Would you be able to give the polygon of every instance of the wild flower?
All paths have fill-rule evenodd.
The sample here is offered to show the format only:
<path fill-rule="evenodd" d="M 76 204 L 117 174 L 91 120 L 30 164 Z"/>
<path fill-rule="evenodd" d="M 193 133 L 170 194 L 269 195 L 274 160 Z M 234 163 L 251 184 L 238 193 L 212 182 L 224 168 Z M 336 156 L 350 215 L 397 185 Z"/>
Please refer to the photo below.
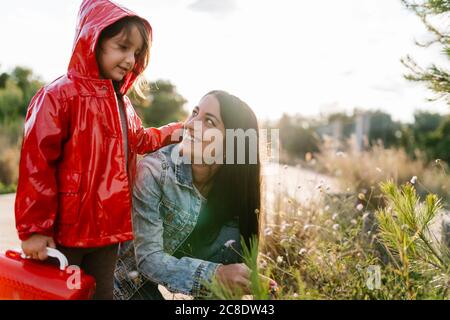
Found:
<path fill-rule="evenodd" d="M 129 278 L 133 280 L 137 279 L 139 276 L 139 272 L 137 271 L 132 271 L 128 273 Z"/>
<path fill-rule="evenodd" d="M 259 267 L 263 269 L 265 269 L 267 266 L 268 265 L 266 260 L 262 259 L 260 259 L 259 263 Z"/>
<path fill-rule="evenodd" d="M 410 181 L 411 184 L 415 185 L 416 183 L 418 178 L 416 177 L 418 176 L 413 176 Z"/>
<path fill-rule="evenodd" d="M 236 241 L 233 239 L 228 240 L 227 242 L 225 242 L 224 246 L 228 248 L 232 247 L 232 246 Z"/>
<path fill-rule="evenodd" d="M 282 232 L 285 232 L 287 228 L 292 226 L 291 224 L 284 222 L 283 222 L 280 228 L 281 233 Z"/>
<path fill-rule="evenodd" d="M 364 205 L 360 203 L 356 206 L 356 208 L 358 211 L 362 211 L 364 209 Z"/>

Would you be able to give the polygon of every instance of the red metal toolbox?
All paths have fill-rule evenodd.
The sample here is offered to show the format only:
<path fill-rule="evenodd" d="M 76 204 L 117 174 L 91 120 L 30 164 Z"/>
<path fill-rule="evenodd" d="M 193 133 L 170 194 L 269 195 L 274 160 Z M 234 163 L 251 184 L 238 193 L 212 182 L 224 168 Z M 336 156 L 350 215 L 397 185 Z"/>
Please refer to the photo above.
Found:
<path fill-rule="evenodd" d="M 84 300 L 91 299 L 95 291 L 95 279 L 91 276 L 86 274 L 79 268 L 75 266 L 69 266 L 66 257 L 56 249 L 49 248 L 47 250 L 49 257 L 54 257 L 58 259 L 60 263 L 60 267 L 45 261 L 43 262 L 26 258 L 20 250 L 9 250 L 4 253 L 0 253 L 0 300 Z"/>

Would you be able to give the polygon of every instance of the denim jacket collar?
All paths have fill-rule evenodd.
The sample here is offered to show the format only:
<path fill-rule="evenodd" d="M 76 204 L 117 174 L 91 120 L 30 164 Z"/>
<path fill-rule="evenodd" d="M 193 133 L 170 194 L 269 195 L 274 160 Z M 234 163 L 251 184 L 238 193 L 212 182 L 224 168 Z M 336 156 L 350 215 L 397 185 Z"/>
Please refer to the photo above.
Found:
<path fill-rule="evenodd" d="M 184 186 L 190 189 L 193 189 L 193 184 L 192 169 L 190 164 L 185 163 L 183 156 L 180 155 L 180 148 L 181 144 L 177 144 L 174 148 L 172 155 L 177 155 L 174 160 L 175 160 L 174 164 L 175 168 L 175 182 L 179 185 Z"/>

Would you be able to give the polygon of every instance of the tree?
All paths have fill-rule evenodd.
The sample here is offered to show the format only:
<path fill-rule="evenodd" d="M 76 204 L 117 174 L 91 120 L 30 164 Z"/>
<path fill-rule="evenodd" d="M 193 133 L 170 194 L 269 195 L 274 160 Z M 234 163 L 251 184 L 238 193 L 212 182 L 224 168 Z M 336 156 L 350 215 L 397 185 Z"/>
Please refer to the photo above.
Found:
<path fill-rule="evenodd" d="M 24 67 L 16 66 L 10 74 L 3 72 L 0 76 L 0 121 L 4 121 L 6 122 L 13 121 L 20 117 L 25 117 L 30 100 L 35 94 L 44 84 L 40 79 L 40 78 L 33 74 L 32 70 Z"/>
<path fill-rule="evenodd" d="M 381 140 L 384 146 L 388 148 L 399 144 L 399 140 L 400 136 L 398 135 L 401 131 L 401 123 L 392 121 L 391 115 L 382 111 L 375 111 L 370 113 L 370 124 L 368 138 L 371 145 L 376 142 Z"/>
<path fill-rule="evenodd" d="M 438 17 L 444 18 L 446 22 L 450 21 L 450 0 L 424 0 L 419 3 L 413 0 L 401 0 L 404 5 L 418 16 L 424 24 L 427 29 L 433 36 L 432 40 L 423 43 L 416 40 L 416 44 L 422 47 L 429 47 L 435 44 L 439 46 L 446 58 L 450 60 L 450 35 L 448 25 L 444 27 L 437 26 L 437 23 L 433 24 L 432 19 Z M 444 99 L 450 106 L 450 75 L 449 70 L 434 64 L 426 68 L 421 67 L 415 61 L 409 55 L 401 60 L 404 65 L 409 69 L 410 73 L 405 75 L 405 79 L 425 83 L 429 89 L 437 95 L 429 100 L 435 100 Z"/>
<path fill-rule="evenodd" d="M 407 152 L 412 158 L 416 158 L 417 154 L 419 150 L 427 156 L 427 160 L 433 160 L 435 152 L 436 145 L 430 143 L 432 136 L 436 136 L 436 132 L 441 125 L 446 119 L 447 117 L 437 113 L 432 113 L 424 111 L 417 111 L 414 115 L 414 123 L 403 126 L 402 131 L 401 146 L 404 147 Z"/>
<path fill-rule="evenodd" d="M 23 93 L 19 86 L 18 86 L 14 80 L 8 79 L 5 84 L 4 88 L 0 88 L 0 123 L 6 122 L 16 119 L 19 115 L 19 109 L 23 102 Z"/>
<path fill-rule="evenodd" d="M 313 123 L 307 119 L 299 117 L 293 117 L 286 114 L 283 114 L 276 127 L 280 130 L 280 140 L 282 147 L 290 156 L 303 158 L 307 152 L 317 152 L 320 138 L 316 132 Z"/>
<path fill-rule="evenodd" d="M 184 104 L 187 102 L 185 98 L 177 92 L 176 87 L 169 81 L 160 80 L 162 81 L 150 82 L 149 87 L 151 88 L 143 93 L 147 96 L 146 100 L 139 97 L 133 89 L 130 95 L 129 95 L 133 105 L 143 122 L 145 126 L 153 126 L 158 127 L 168 123 L 185 119 L 188 113 L 183 108 Z"/>

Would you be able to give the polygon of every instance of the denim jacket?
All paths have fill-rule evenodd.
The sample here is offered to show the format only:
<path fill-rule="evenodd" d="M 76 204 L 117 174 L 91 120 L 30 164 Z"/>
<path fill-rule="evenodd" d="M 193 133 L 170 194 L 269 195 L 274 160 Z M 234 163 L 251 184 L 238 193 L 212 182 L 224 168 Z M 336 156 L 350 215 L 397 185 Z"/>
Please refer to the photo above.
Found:
<path fill-rule="evenodd" d="M 153 153 L 147 155 L 139 162 L 133 192 L 133 210 L 134 248 L 130 243 L 122 247 L 116 269 L 115 280 L 115 298 L 128 299 L 144 284 L 147 279 L 164 286 L 170 291 L 195 296 L 202 296 L 206 294 L 204 284 L 211 281 L 217 268 L 221 264 L 189 257 L 176 258 L 172 255 L 188 237 L 194 228 L 202 206 L 206 200 L 193 185 L 191 165 L 182 163 L 182 157 L 178 156 L 179 144 L 175 144 L 163 148 Z M 133 272 L 133 262 L 138 263 Z M 131 270 L 133 277 L 129 276 Z"/>

